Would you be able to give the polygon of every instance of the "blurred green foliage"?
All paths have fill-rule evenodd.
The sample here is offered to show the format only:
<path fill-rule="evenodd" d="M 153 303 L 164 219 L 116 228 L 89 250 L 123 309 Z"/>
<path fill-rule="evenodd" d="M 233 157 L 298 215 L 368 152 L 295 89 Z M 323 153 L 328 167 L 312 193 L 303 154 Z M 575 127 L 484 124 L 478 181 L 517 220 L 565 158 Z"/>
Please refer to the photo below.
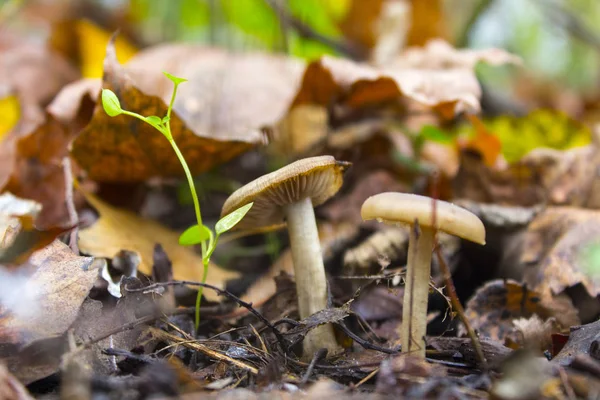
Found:
<path fill-rule="evenodd" d="M 314 40 L 303 38 L 295 30 L 281 22 L 275 10 L 264 0 L 185 0 L 177 1 L 131 0 L 131 16 L 141 27 L 145 36 L 154 41 L 168 41 L 179 40 L 216 45 L 229 48 L 258 49 L 272 51 L 282 51 L 298 57 L 310 59 L 335 52 L 331 48 Z M 272 0 L 280 5 L 295 19 L 307 25 L 315 32 L 330 38 L 341 38 L 341 33 L 338 27 L 339 22 L 347 12 L 350 0 L 292 0 L 286 1 Z"/>

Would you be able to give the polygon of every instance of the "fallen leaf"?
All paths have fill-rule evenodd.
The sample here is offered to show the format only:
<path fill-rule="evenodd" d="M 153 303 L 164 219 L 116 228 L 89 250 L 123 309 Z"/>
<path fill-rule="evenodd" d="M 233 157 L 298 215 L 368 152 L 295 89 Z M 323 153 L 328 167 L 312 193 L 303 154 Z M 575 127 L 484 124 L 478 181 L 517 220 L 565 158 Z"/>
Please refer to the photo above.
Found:
<path fill-rule="evenodd" d="M 18 232 L 20 225 L 19 217 L 30 216 L 33 220 L 38 215 L 42 207 L 39 203 L 31 200 L 23 199 L 17 197 L 10 193 L 4 193 L 0 195 L 0 247 L 9 244 L 12 239 L 12 236 Z"/>
<path fill-rule="evenodd" d="M 516 333 L 513 321 L 520 318 L 528 318 L 536 314 L 545 320 L 549 318 L 555 318 L 567 327 L 577 323 L 576 312 L 571 304 L 569 309 L 561 307 L 564 303 L 554 302 L 550 299 L 546 300 L 537 292 L 512 280 L 493 280 L 479 288 L 466 305 L 465 314 L 474 329 L 478 331 L 481 336 L 503 343 L 517 343 Z M 461 336 L 467 333 L 461 324 L 457 333 Z"/>
<path fill-rule="evenodd" d="M 0 263 L 6 267 L 13 266 L 18 266 L 24 263 L 28 260 L 32 253 L 45 247 L 52 243 L 58 236 L 73 228 L 51 227 L 43 230 L 37 229 L 34 225 L 34 221 L 31 216 L 26 215 L 17 217 L 20 226 L 17 233 L 10 239 L 9 243 L 4 242 L 0 248 Z"/>
<path fill-rule="evenodd" d="M 47 247 L 33 254 L 29 261 L 30 267 L 11 272 L 2 269 L 2 283 L 0 313 L 0 343 L 24 346 L 35 341 L 61 335 L 69 328 L 77 316 L 80 307 L 98 277 L 100 263 L 94 263 L 93 257 L 81 257 L 74 254 L 69 247 L 59 241 L 55 241 Z M 26 276 L 23 271 L 34 268 L 32 276 Z"/>
<path fill-rule="evenodd" d="M 534 149 L 519 161 L 500 168 L 490 168 L 484 165 L 481 155 L 470 152 L 462 152 L 459 171 L 454 179 L 454 196 L 486 203 L 495 203 L 528 206 L 544 203 L 559 205 L 569 205 L 590 208 L 600 208 L 600 178 L 595 171 L 600 166 L 599 135 L 595 133 L 592 144 L 564 151 L 542 148 Z"/>
<path fill-rule="evenodd" d="M 520 260 L 522 265 L 528 265 L 523 279 L 532 289 L 537 291 L 545 298 L 551 298 L 576 285 L 582 285 L 589 296 L 597 299 L 600 294 L 600 261 L 598 257 L 600 246 L 600 212 L 593 210 L 588 210 L 565 207 L 549 207 L 535 218 L 529 226 L 524 239 L 523 252 Z M 597 305 L 595 311 L 578 307 L 585 323 L 585 315 L 596 314 L 600 309 Z"/>
<path fill-rule="evenodd" d="M 24 40 L 11 35 L 9 31 L 3 30 L 0 36 L 0 51 L 3 55 L 0 59 L 0 87 L 13 93 L 24 103 L 30 103 L 40 106 L 44 106 L 50 102 L 55 94 L 67 83 L 77 78 L 77 73 L 69 63 L 61 57 L 53 52 L 42 43 Z"/>
<path fill-rule="evenodd" d="M 468 115 L 468 118 L 473 126 L 474 132 L 475 132 L 473 136 L 464 142 L 459 141 L 458 144 L 459 148 L 464 149 L 468 149 L 479 152 L 482 155 L 484 164 L 489 167 L 494 167 L 501 153 L 502 148 L 502 144 L 498 138 L 493 133 L 488 130 L 481 120 L 474 115 Z"/>
<path fill-rule="evenodd" d="M 132 251 L 138 253 L 140 258 L 139 271 L 149 276 L 152 274 L 154 247 L 157 242 L 161 245 L 171 260 L 174 279 L 201 282 L 203 273 L 202 259 L 192 248 L 180 246 L 178 241 L 179 233 L 169 230 L 155 221 L 144 219 L 131 212 L 115 208 L 90 194 L 84 193 L 87 201 L 97 210 L 100 215 L 99 219 L 90 227 L 79 232 L 79 246 L 82 252 L 96 257 L 111 258 L 122 250 Z M 239 278 L 239 273 L 222 269 L 218 265 L 211 263 L 209 269 L 207 283 L 223 288 L 227 280 Z M 219 299 L 216 293 L 205 289 L 204 294 L 211 302 Z"/>
<path fill-rule="evenodd" d="M 248 62 L 234 62 L 233 56 L 218 50 L 200 51 L 196 48 L 188 46 L 160 47 L 141 54 L 132 60 L 125 71 L 116 60 L 113 42 L 108 45 L 104 68 L 103 87 L 113 90 L 117 95 L 124 109 L 146 115 L 166 115 L 165 99 L 170 99 L 173 84 L 159 73 L 160 68 L 187 78 L 191 81 L 181 85 L 171 122 L 172 133 L 193 174 L 197 174 L 229 160 L 256 145 L 263 138 L 255 124 L 274 116 L 282 98 L 274 95 L 282 86 L 267 79 L 272 79 L 276 70 L 284 77 L 289 77 L 289 64 L 273 65 L 270 74 L 265 69 L 270 63 L 269 59 L 248 56 Z M 87 171 L 90 178 L 98 181 L 115 182 L 142 181 L 154 176 L 183 176 L 183 170 L 176 156 L 164 136 L 145 123 L 124 115 L 110 118 L 98 103 L 90 123 L 73 142 L 72 155 L 81 167 Z M 237 86 L 238 82 L 258 82 L 247 77 L 259 71 L 266 79 L 257 81 L 263 84 L 270 82 L 274 87 L 255 85 L 244 89 Z M 238 108 L 233 101 L 251 97 L 255 100 Z M 229 91 L 234 93 L 217 97 Z M 224 76 L 225 70 L 233 75 Z M 195 55 L 197 61 L 190 63 Z M 284 92 L 293 90 L 286 87 Z M 235 109 L 241 114 L 233 114 Z M 185 58 L 185 62 L 176 61 Z M 258 109 L 248 105 L 257 105 Z"/>
<path fill-rule="evenodd" d="M 585 325 L 577 326 L 572 328 L 567 342 L 563 348 L 559 353 L 552 361 L 552 363 L 564 366 L 568 366 L 576 355 L 581 354 L 590 355 L 597 359 L 598 344 L 600 343 L 600 321 L 596 321 Z"/>
<path fill-rule="evenodd" d="M 32 199 L 42 204 L 43 208 L 35 223 L 41 228 L 65 225 L 68 220 L 68 214 L 65 197 L 65 183 L 63 163 L 63 158 L 68 155 L 68 146 L 73 136 L 63 126 L 50 115 L 46 115 L 46 119 L 30 131 L 15 139 L 15 147 L 14 162 L 8 182 L 3 186 L 3 190 L 9 191 L 20 197 Z"/>
<path fill-rule="evenodd" d="M 377 24 L 383 5 L 387 2 L 384 0 L 375 0 L 367 2 L 360 0 L 351 0 L 349 9 L 340 24 L 340 28 L 346 38 L 362 47 L 364 53 L 375 46 L 377 39 Z"/>

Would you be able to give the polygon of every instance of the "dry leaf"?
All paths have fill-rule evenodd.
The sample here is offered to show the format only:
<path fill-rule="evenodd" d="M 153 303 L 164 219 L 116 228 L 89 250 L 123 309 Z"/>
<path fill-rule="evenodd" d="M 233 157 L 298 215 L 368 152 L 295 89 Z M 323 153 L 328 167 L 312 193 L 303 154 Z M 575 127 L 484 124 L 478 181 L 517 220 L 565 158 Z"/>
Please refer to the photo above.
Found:
<path fill-rule="evenodd" d="M 300 84 L 304 66 L 303 62 L 294 58 L 258 53 L 230 53 L 220 49 L 180 44 L 168 44 L 147 49 L 140 53 L 124 66 L 126 71 L 138 88 L 145 94 L 160 97 L 166 104 L 170 101 L 172 90 L 172 83 L 163 77 L 160 70 L 189 80 L 179 87 L 174 106 L 175 112 L 196 135 L 223 141 L 229 140 L 256 143 L 262 140 L 261 128 L 273 125 L 284 116 Z"/>
<path fill-rule="evenodd" d="M 22 40 L 10 35 L 9 31 L 3 30 L 0 36 L 0 76 L 0 87 L 14 93 L 22 102 L 34 104 L 38 106 L 44 106 L 50 102 L 55 94 L 67 83 L 76 79 L 78 74 L 68 62 L 50 50 L 43 44 Z"/>
<path fill-rule="evenodd" d="M 124 115 L 110 118 L 98 103 L 90 123 L 73 142 L 72 155 L 81 167 L 87 171 L 90 178 L 98 181 L 115 182 L 142 181 L 154 176 L 166 177 L 183 175 L 183 169 L 165 137 L 149 125 Z M 184 101 L 185 107 L 177 107 L 171 117 L 171 128 L 174 137 L 193 174 L 197 174 L 229 160 L 256 145 L 259 137 L 255 135 L 237 136 L 235 140 L 230 136 L 224 138 L 216 132 L 204 132 L 194 119 L 199 117 L 189 111 L 198 111 L 205 93 L 187 83 L 181 85 L 181 92 L 185 93 L 185 85 L 193 92 L 193 96 L 178 97 L 179 102 Z M 122 67 L 116 60 L 113 42 L 108 47 L 104 67 L 103 87 L 113 90 L 117 95 L 123 108 L 146 116 L 150 115 L 165 116 L 167 108 L 163 100 L 157 97 L 145 94 L 137 88 Z M 156 63 L 146 60 L 145 67 L 157 68 L 152 75 L 152 81 L 156 86 L 168 87 L 169 94 L 172 88 L 172 83 L 162 75 Z M 174 70 L 173 65 L 165 65 L 165 70 L 175 73 L 182 73 Z M 234 104 L 221 107 L 221 113 L 230 111 Z M 159 85 L 155 84 L 158 79 L 165 82 Z M 225 69 L 222 63 L 218 68 Z M 184 121 L 190 119 L 189 125 Z M 216 78 L 210 82 L 215 83 Z"/>
<path fill-rule="evenodd" d="M 43 207 L 36 224 L 41 228 L 64 225 L 68 220 L 68 212 L 66 207 L 64 171 L 62 161 L 64 157 L 68 155 L 68 146 L 72 136 L 63 126 L 50 115 L 46 115 L 46 119 L 33 129 L 17 138 L 14 143 L 15 148 L 14 159 L 9 180 L 2 188 L 20 197 L 32 199 L 40 203 Z"/>
<path fill-rule="evenodd" d="M 154 221 L 144 219 L 131 212 L 114 208 L 91 194 L 85 194 L 86 200 L 99 212 L 100 218 L 89 228 L 79 232 L 79 246 L 82 252 L 96 257 L 113 258 L 120 250 L 128 250 L 138 253 L 140 257 L 139 271 L 149 276 L 152 274 L 152 267 L 155 243 L 160 243 L 172 262 L 173 274 L 174 279 L 179 280 L 202 281 L 203 270 L 201 257 L 190 247 L 184 247 L 178 244 L 179 233 L 170 230 Z M 221 269 L 218 265 L 211 263 L 208 275 L 207 283 L 223 288 L 228 280 L 239 278 L 240 274 L 236 272 Z M 210 301 L 218 301 L 217 294 L 209 290 L 203 292 Z"/>
<path fill-rule="evenodd" d="M 22 345 L 63 334 L 71 325 L 76 318 L 80 307 L 97 278 L 100 264 L 90 257 L 81 257 L 74 254 L 69 247 L 59 241 L 54 241 L 51 245 L 33 254 L 29 262 L 35 272 L 29 277 L 24 274 L 24 268 L 12 273 L 1 269 L 2 279 L 0 322 L 0 343 L 6 343 Z"/>
<path fill-rule="evenodd" d="M 462 149 L 467 149 L 478 152 L 482 155 L 485 166 L 494 167 L 496 164 L 501 153 L 502 148 L 502 144 L 498 138 L 493 133 L 488 130 L 481 120 L 474 115 L 468 115 L 468 117 L 475 130 L 475 135 L 463 143 L 459 141 L 457 146 Z"/>
<path fill-rule="evenodd" d="M 0 399 L 5 400 L 32 400 L 34 399 L 29 393 L 25 387 L 12 375 L 4 365 L 0 364 Z"/>
<path fill-rule="evenodd" d="M 410 0 L 411 6 L 410 28 L 407 35 L 407 46 L 422 46 L 432 39 L 443 38 L 449 38 L 449 33 L 448 28 L 446 24 L 448 20 L 447 16 L 444 11 L 444 2 L 441 0 Z"/>
<path fill-rule="evenodd" d="M 466 304 L 465 314 L 471 323 L 473 328 L 483 336 L 503 343 L 507 341 L 517 342 L 513 323 L 514 319 L 525 318 L 537 315 L 544 319 L 555 318 L 566 327 L 577 324 L 576 313 L 571 303 L 570 309 L 565 309 L 564 304 L 550 300 L 545 301 L 538 292 L 532 291 L 528 287 L 511 280 L 494 280 L 481 287 Z M 458 331 L 461 336 L 467 333 L 461 324 Z"/>
<path fill-rule="evenodd" d="M 600 297 L 600 218 L 600 211 L 588 210 L 565 207 L 549 207 L 535 218 L 530 225 L 524 239 L 524 249 L 520 260 L 523 265 L 527 265 L 524 280 L 531 288 L 537 291 L 545 298 L 550 298 L 563 292 L 568 288 L 581 284 L 592 298 Z"/>

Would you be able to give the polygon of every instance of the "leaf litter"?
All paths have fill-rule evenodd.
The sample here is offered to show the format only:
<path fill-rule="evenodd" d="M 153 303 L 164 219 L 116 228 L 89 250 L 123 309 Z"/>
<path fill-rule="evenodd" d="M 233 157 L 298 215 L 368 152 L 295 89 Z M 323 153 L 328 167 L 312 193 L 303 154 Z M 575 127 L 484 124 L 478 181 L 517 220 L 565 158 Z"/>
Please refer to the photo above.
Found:
<path fill-rule="evenodd" d="M 381 2 L 360 12 L 361 2 L 351 0 L 351 11 L 341 25 L 341 35 L 362 47 L 362 61 L 328 55 L 305 63 L 292 57 L 254 52 L 243 53 L 185 44 L 164 44 L 144 49 L 124 65 L 118 64 L 114 42 L 109 42 L 101 80 L 75 80 L 77 73 L 63 68 L 59 56 L 43 46 L 33 51 L 28 85 L 17 78 L 2 95 L 20 109 L 1 141 L 0 220 L 2 224 L 0 320 L 1 360 L 9 369 L 0 369 L 1 388 L 14 398 L 29 398 L 26 390 L 40 395 L 39 385 L 48 385 L 63 397 L 72 393 L 117 398 L 129 395 L 231 398 L 413 397 L 472 398 L 590 398 L 598 394 L 599 343 L 597 195 L 597 135 L 585 146 L 586 128 L 557 114 L 535 112 L 524 118 L 503 117 L 494 122 L 474 114 L 487 111 L 474 67 L 478 63 L 521 65 L 518 58 L 502 50 L 458 50 L 445 41 L 424 39 L 447 34 L 438 1 L 431 0 L 427 12 L 415 5 L 412 28 L 381 25 L 415 2 Z M 316 211 L 330 295 L 328 308 L 299 321 L 287 236 L 283 230 L 232 235 L 227 247 L 217 250 L 206 283 L 202 285 L 202 259 L 193 247 L 180 247 L 179 232 L 140 216 L 139 202 L 131 201 L 134 185 L 146 186 L 142 196 L 157 190 L 170 193 L 183 171 L 163 137 L 136 120 L 104 115 L 99 87 L 113 90 L 124 109 L 162 118 L 170 101 L 171 85 L 160 74 L 161 69 L 190 81 L 182 85 L 171 118 L 174 136 L 195 176 L 229 169 L 240 181 L 306 155 L 331 154 L 354 163 L 340 194 Z M 360 220 L 359 206 L 366 198 L 383 191 L 414 192 L 456 202 L 478 214 L 486 226 L 488 246 L 480 248 L 439 235 L 430 288 L 426 359 L 399 353 L 397 331 L 401 322 L 408 231 L 402 227 L 383 227 Z M 324 324 L 334 324 L 342 354 L 318 353 L 300 359 L 301 343 L 308 331 Z M 221 198 L 230 188 L 204 189 L 203 207 L 210 227 L 218 219 Z M 129 209 L 119 209 L 102 197 L 108 184 L 119 183 L 117 196 Z M 4 37 L 13 68 L 26 68 L 20 49 Z M 204 287 L 200 326 L 194 327 L 197 287 Z M 465 141 L 455 134 L 469 120 L 475 134 Z M 507 124 L 528 133 L 520 143 L 513 132 L 499 129 Z M 454 277 L 452 293 L 443 272 L 447 266 Z M 465 312 L 449 306 L 449 297 L 466 305 Z M 465 317 L 478 335 L 466 338 Z M 419 47 L 402 49 L 402 36 Z M 238 259 L 247 258 L 244 271 L 235 270 Z M 81 71 L 93 71 L 94 65 L 77 65 Z"/>

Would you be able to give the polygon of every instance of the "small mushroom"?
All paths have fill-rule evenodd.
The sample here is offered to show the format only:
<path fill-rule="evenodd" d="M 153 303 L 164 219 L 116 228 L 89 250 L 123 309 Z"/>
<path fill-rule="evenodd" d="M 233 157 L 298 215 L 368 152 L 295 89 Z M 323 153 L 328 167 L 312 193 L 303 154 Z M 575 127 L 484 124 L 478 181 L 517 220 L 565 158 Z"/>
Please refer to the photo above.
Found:
<path fill-rule="evenodd" d="M 362 205 L 361 214 L 363 220 L 375 219 L 380 222 L 391 224 L 403 223 L 411 225 L 410 231 L 406 280 L 403 307 L 403 316 L 400 334 L 403 353 L 410 353 L 425 358 L 425 340 L 427 320 L 427 308 L 433 243 L 435 231 L 439 230 L 479 244 L 485 244 L 485 229 L 480 219 L 472 213 L 451 203 L 440 201 L 436 201 L 435 228 L 433 224 L 433 199 L 424 196 L 402 193 L 387 192 L 375 195 L 367 199 Z"/>
<path fill-rule="evenodd" d="M 320 156 L 300 160 L 259 178 L 247 184 L 233 193 L 224 203 L 221 214 L 226 215 L 244 205 L 254 201 L 253 206 L 243 219 L 236 225 L 235 229 L 251 229 L 279 224 L 285 220 L 287 223 L 293 260 L 300 318 L 305 318 L 326 308 L 328 304 L 328 291 L 324 265 L 313 207 L 323 203 L 337 192 L 343 183 L 343 173 L 351 163 L 338 161 L 331 156 Z M 303 341 L 304 357 L 310 359 L 317 350 L 325 347 L 330 354 L 336 352 L 338 348 L 332 325 L 322 325 L 310 331 Z"/>

